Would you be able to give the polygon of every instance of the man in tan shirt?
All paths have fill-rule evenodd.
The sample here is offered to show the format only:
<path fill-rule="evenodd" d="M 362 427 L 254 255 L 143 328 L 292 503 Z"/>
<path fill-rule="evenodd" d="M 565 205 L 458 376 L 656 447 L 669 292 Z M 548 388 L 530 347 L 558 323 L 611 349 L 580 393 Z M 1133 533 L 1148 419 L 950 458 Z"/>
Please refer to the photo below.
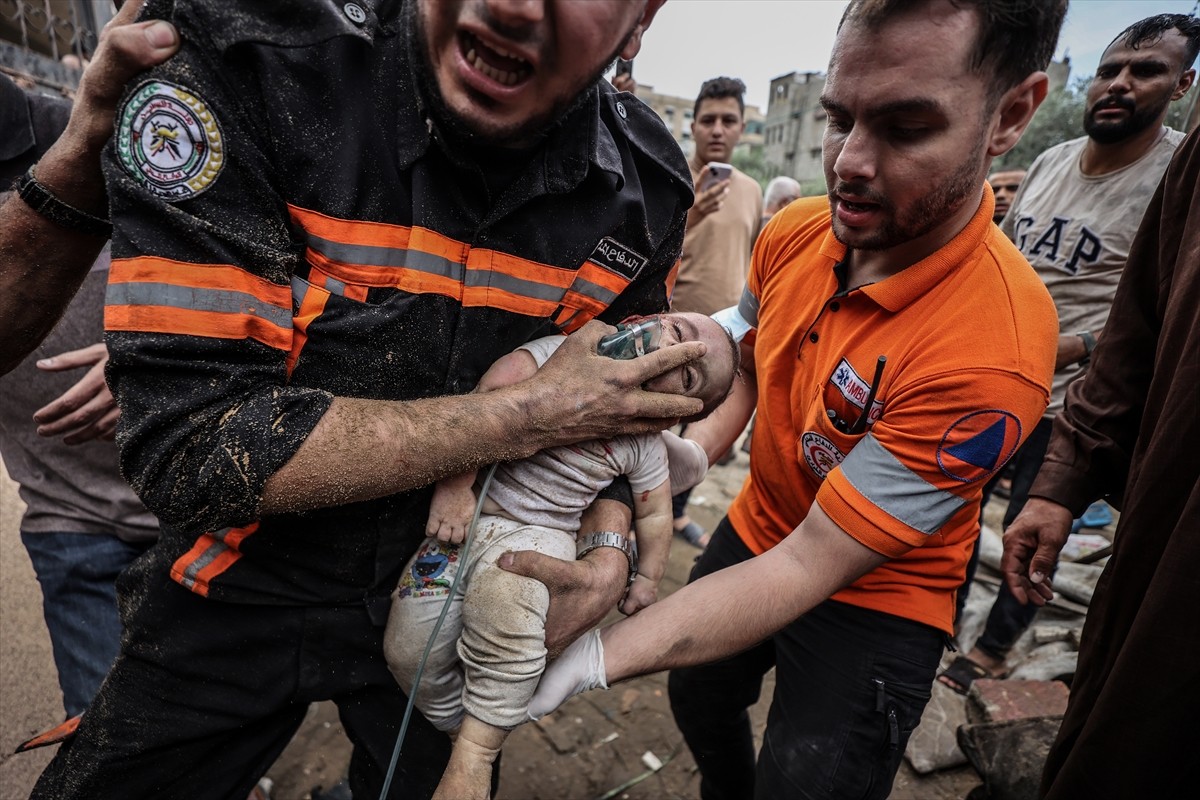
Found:
<path fill-rule="evenodd" d="M 746 87 L 741 80 L 719 76 L 704 83 L 696 100 L 691 129 L 696 148 L 689 162 L 696 191 L 695 203 L 689 213 L 679 273 L 671 302 L 673 310 L 710 314 L 737 303 L 748 272 L 750 252 L 759 228 L 763 205 L 761 189 L 755 180 L 735 168 L 727 179 L 709 182 L 710 172 L 705 168 L 712 163 L 728 164 L 745 127 L 743 95 Z"/>
<path fill-rule="evenodd" d="M 689 163 L 696 192 L 695 203 L 689 212 L 677 282 L 671 300 L 672 310 L 710 314 L 738 303 L 748 272 L 751 249 L 760 228 L 763 206 L 762 192 L 756 181 L 737 169 L 732 169 L 727 176 L 714 179 L 713 164 L 728 165 L 745 126 L 743 97 L 745 86 L 741 79 L 718 77 L 704 82 L 696 99 L 691 127 L 695 148 Z M 688 518 L 686 511 L 688 491 L 673 497 L 674 530 L 691 543 L 702 547 L 707 544 L 708 535 Z M 727 457 L 731 460 L 735 452 L 731 449 Z"/>

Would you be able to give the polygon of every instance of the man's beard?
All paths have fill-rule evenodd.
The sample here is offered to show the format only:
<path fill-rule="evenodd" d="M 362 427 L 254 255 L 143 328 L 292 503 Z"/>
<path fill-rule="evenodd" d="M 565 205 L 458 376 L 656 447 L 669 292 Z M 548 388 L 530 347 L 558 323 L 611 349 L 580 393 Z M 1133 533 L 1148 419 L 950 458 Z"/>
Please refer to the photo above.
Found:
<path fill-rule="evenodd" d="M 846 241 L 839 232 L 835 215 L 832 228 L 835 236 L 843 245 L 866 251 L 887 250 L 920 238 L 942 224 L 961 208 L 962 204 L 981 189 L 979 155 L 984 146 L 983 129 L 977 145 L 960 165 L 942 183 L 920 198 L 906 212 L 900 212 L 883 196 L 871 190 L 866 184 L 840 183 L 835 187 L 837 191 L 859 196 L 878 204 L 887 219 L 878 230 L 870 234 L 866 239 L 853 243 Z"/>
<path fill-rule="evenodd" d="M 1140 109 L 1131 101 L 1123 97 L 1100 100 L 1084 113 L 1083 127 L 1088 137 L 1100 144 L 1114 144 L 1125 140 L 1155 125 L 1160 115 L 1169 102 L 1169 97 L 1154 107 L 1144 107 Z M 1123 120 L 1108 122 L 1097 121 L 1094 114 L 1102 108 L 1120 107 L 1129 111 L 1129 115 Z"/>
<path fill-rule="evenodd" d="M 417 2 L 413 0 L 404 4 L 402 15 L 403 30 L 407 32 L 409 53 L 415 85 L 426 109 L 439 132 L 450 140 L 470 144 L 505 147 L 525 145 L 544 136 L 584 104 L 592 95 L 592 91 L 611 67 L 633 33 L 633 27 L 611 55 L 577 91 L 568 97 L 556 99 L 554 103 L 544 114 L 524 121 L 514 128 L 506 130 L 492 130 L 480 129 L 451 109 L 440 92 L 421 16 L 416 10 Z M 541 65 L 541 69 L 553 68 L 553 65 Z"/>

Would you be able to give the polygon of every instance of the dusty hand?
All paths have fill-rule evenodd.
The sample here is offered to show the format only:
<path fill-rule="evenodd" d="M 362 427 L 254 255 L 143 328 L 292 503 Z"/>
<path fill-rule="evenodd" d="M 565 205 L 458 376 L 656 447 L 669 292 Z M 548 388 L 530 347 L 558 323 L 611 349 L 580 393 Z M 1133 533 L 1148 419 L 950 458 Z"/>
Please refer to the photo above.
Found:
<path fill-rule="evenodd" d="M 88 347 L 37 361 L 37 368 L 54 372 L 83 367 L 90 367 L 81 379 L 59 397 L 34 413 L 33 418 L 38 424 L 37 432 L 40 436 L 51 437 L 66 434 L 63 439 L 65 444 L 72 445 L 96 439 L 113 440 L 120 412 L 104 380 L 104 368 L 108 360 L 108 352 L 103 342 Z"/>
<path fill-rule="evenodd" d="M 658 598 L 658 584 L 642 575 L 637 575 L 634 580 L 625 598 L 620 607 L 620 611 L 626 615 L 631 615 L 655 603 Z"/>
<path fill-rule="evenodd" d="M 1066 507 L 1043 498 L 1032 497 L 1003 535 L 1004 543 L 1001 570 L 1015 598 L 1023 604 L 1031 602 L 1035 605 L 1041 606 L 1054 597 L 1048 578 L 1053 572 L 1058 556 L 1070 533 L 1072 514 Z"/>
<path fill-rule="evenodd" d="M 451 544 L 462 544 L 465 540 L 477 500 L 471 486 L 454 487 L 439 483 L 435 489 L 431 502 L 426 531 L 427 537 L 435 537 L 441 542 Z"/>
<path fill-rule="evenodd" d="M 661 431 L 681 419 L 698 413 L 703 405 L 701 399 L 648 391 L 642 387 L 647 381 L 702 356 L 706 347 L 700 342 L 687 342 L 673 345 L 634 359 L 618 360 L 599 355 L 596 351 L 598 341 L 614 329 L 600 322 L 593 321 L 569 337 L 532 379 L 505 391 L 517 392 L 526 417 L 535 427 L 533 434 L 538 449 L 627 433 L 648 433 Z"/>
<path fill-rule="evenodd" d="M 601 642 L 599 629 L 593 629 L 577 640 L 549 665 L 543 674 L 527 712 L 531 719 L 537 720 L 556 709 L 572 696 L 594 688 L 608 689 L 605 671 L 603 647 Z"/>
<path fill-rule="evenodd" d="M 150 20 L 138 23 L 133 22 L 142 9 L 143 0 L 129 0 L 102 30 L 96 51 L 81 79 L 71 122 L 84 122 L 94 130 L 107 128 L 106 138 L 111 132 L 116 107 L 127 82 L 140 72 L 164 61 L 178 50 L 180 41 L 174 26 L 162 20 Z"/>
<path fill-rule="evenodd" d="M 703 446 L 697 441 L 682 438 L 669 431 L 663 431 L 662 437 L 667 450 L 670 485 L 672 496 L 693 488 L 704 480 L 709 467 L 708 456 Z"/>
<path fill-rule="evenodd" d="M 498 560 L 498 564 L 505 570 L 541 581 L 550 591 L 550 604 L 546 624 L 546 646 L 551 657 L 562 651 L 564 647 L 587 630 L 598 624 L 620 599 L 627 583 L 628 561 L 624 554 L 612 547 L 599 547 L 587 554 L 584 559 L 572 562 L 565 561 L 532 551 L 505 552 Z"/>

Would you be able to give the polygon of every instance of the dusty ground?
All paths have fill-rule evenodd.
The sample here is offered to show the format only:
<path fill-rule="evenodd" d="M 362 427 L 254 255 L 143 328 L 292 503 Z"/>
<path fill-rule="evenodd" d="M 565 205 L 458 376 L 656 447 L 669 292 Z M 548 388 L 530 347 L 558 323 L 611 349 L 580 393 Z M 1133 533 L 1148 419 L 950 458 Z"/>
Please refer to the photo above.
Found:
<path fill-rule="evenodd" d="M 594 692 L 575 698 L 543 722 L 516 730 L 505 747 L 498 800 L 665 800 L 698 797 L 698 780 L 695 765 L 672 721 L 667 701 L 665 676 L 660 674 L 625 683 L 608 692 Z M 0 482 L 0 668 L 0 800 L 23 799 L 50 754 L 44 751 L 10 757 L 15 744 L 60 720 L 61 709 L 48 642 L 40 616 L 40 596 L 31 568 L 17 537 L 20 503 L 6 475 Z M 269 774 L 276 784 L 275 800 L 305 800 L 314 787 L 332 785 L 342 775 L 350 753 L 332 704 L 314 704 L 303 728 Z M 971 767 L 961 767 L 920 778 L 904 763 L 891 795 L 892 800 L 960 800 L 979 782 Z M 736 463 L 715 469 L 693 495 L 692 517 L 711 531 L 744 480 L 748 461 L 740 452 Z M 698 550 L 677 539 L 663 589 L 669 593 L 683 584 Z M 765 724 L 767 700 L 752 711 L 756 732 Z M 664 765 L 651 772 L 648 753 Z"/>

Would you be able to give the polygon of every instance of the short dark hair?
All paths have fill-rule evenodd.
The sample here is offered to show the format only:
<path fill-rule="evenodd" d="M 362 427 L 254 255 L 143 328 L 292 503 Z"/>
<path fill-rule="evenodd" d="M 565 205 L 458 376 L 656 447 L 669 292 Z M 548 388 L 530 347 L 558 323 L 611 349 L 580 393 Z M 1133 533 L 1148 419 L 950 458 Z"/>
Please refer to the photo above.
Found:
<path fill-rule="evenodd" d="M 1144 45 L 1152 46 L 1158 43 L 1169 30 L 1178 30 L 1187 40 L 1183 70 L 1189 69 L 1200 52 L 1200 18 L 1182 14 L 1158 14 L 1144 19 L 1131 25 L 1115 37 L 1109 45 L 1110 47 L 1119 41 L 1135 50 Z"/>
<path fill-rule="evenodd" d="M 1057 45 L 1058 37 L 1067 10 L 1068 0 L 948 0 L 956 7 L 973 7 L 979 12 L 980 26 L 970 63 L 973 72 L 983 73 L 990 68 L 989 93 L 994 100 L 1020 83 L 1033 72 L 1043 70 L 1049 65 Z M 913 0 L 852 0 L 838 27 L 851 20 L 876 28 L 893 18 L 913 9 Z"/>
<path fill-rule="evenodd" d="M 744 103 L 743 96 L 747 88 L 741 79 L 722 76 L 704 82 L 695 101 L 693 112 L 693 117 L 699 116 L 701 102 L 706 99 L 720 99 L 732 97 L 738 101 L 740 115 L 744 116 Z"/>

